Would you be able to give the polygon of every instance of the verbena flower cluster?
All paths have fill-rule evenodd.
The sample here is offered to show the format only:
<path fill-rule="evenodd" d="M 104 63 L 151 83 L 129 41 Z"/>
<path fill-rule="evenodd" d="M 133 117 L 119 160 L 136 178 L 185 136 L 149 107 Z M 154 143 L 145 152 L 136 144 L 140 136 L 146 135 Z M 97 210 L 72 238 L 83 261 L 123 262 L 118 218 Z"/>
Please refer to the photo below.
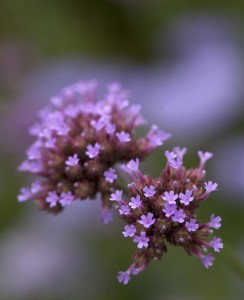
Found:
<path fill-rule="evenodd" d="M 137 157 L 142 159 L 169 138 L 170 134 L 159 130 L 157 126 L 153 126 L 146 136 L 139 138 L 135 137 L 135 128 L 146 122 L 140 113 L 140 105 L 129 105 L 129 93 L 117 83 L 113 83 L 108 86 L 106 94 L 103 100 L 99 101 L 97 95 L 96 81 L 80 82 L 64 89 L 61 95 L 51 99 L 52 107 L 48 107 L 39 112 L 39 122 L 30 128 L 29 133 L 37 139 L 26 151 L 27 159 L 19 166 L 19 170 L 31 173 L 41 178 L 34 182 L 30 188 L 26 187 L 22 188 L 18 198 L 20 202 L 32 199 L 36 201 L 41 209 L 56 213 L 76 200 L 80 199 L 95 198 L 98 192 L 101 194 L 102 204 L 102 211 L 101 220 L 105 223 L 109 223 L 112 219 L 112 214 L 108 209 L 112 204 L 109 200 L 110 192 L 117 188 L 118 175 L 115 168 L 117 163 L 126 162 Z"/>
<path fill-rule="evenodd" d="M 125 271 L 119 272 L 118 277 L 119 282 L 126 284 L 128 283 L 132 275 L 136 275 L 147 267 L 151 260 L 159 260 L 167 251 L 167 243 L 173 245 L 183 247 L 188 254 L 198 256 L 206 268 L 212 266 L 214 259 L 213 255 L 206 252 L 209 248 L 218 253 L 223 246 L 220 238 L 216 237 L 210 238 L 214 229 L 219 229 L 221 218 L 212 214 L 208 222 L 201 224 L 197 218 L 196 212 L 201 202 L 208 198 L 211 193 L 217 189 L 218 184 L 211 181 L 205 182 L 205 176 L 204 165 L 207 160 L 212 157 L 212 153 L 199 151 L 200 163 L 197 168 L 186 169 L 183 164 L 183 156 L 186 152 L 186 148 L 181 149 L 177 146 L 172 152 L 166 151 L 165 154 L 167 161 L 166 166 L 160 177 L 154 179 L 147 175 L 143 175 L 139 169 L 139 159 L 132 160 L 122 168 L 128 172 L 133 182 L 128 185 L 130 200 L 126 200 L 121 189 L 111 195 L 110 200 L 116 202 L 119 213 L 126 224 L 122 233 L 125 238 L 132 238 L 133 242 L 137 244 L 137 250 L 133 256 L 133 262 L 129 268 Z"/>
<path fill-rule="evenodd" d="M 19 167 L 19 171 L 25 171 L 40 177 L 31 186 L 22 188 L 18 197 L 19 201 L 35 200 L 40 208 L 50 212 L 57 213 L 74 201 L 101 196 L 102 208 L 101 220 L 105 223 L 109 223 L 114 217 L 109 209 L 113 204 L 126 224 L 122 233 L 125 238 L 130 237 L 137 246 L 131 266 L 125 272 L 119 272 L 118 281 L 127 284 L 132 275 L 136 275 L 145 269 L 152 260 L 159 260 L 167 251 L 167 244 L 183 247 L 188 254 L 198 256 L 206 268 L 212 266 L 214 259 L 213 254 L 206 252 L 210 249 L 218 253 L 223 246 L 220 237 L 211 237 L 213 230 L 220 228 L 221 217 L 212 214 L 208 222 L 201 224 L 197 218 L 196 212 L 202 202 L 218 187 L 217 183 L 205 180 L 206 173 L 204 169 L 206 161 L 212 157 L 212 153 L 199 151 L 200 165 L 196 168 L 187 169 L 183 164 L 183 157 L 186 152 L 186 148 L 181 149 L 177 147 L 170 152 L 165 152 L 167 163 L 160 177 L 155 179 L 147 175 L 142 174 L 139 168 L 140 161 L 171 136 L 154 125 L 145 136 L 139 138 L 135 136 L 135 129 L 146 122 L 140 113 L 140 105 L 130 105 L 128 99 L 130 94 L 117 83 L 109 84 L 103 100 L 98 100 L 96 81 L 78 83 L 64 89 L 61 95 L 51 99 L 52 107 L 48 107 L 38 113 L 40 121 L 30 128 L 29 133 L 35 137 L 35 141 L 26 152 L 27 158 Z M 122 190 L 117 171 L 118 165 L 129 175 L 132 181 L 126 189 Z"/>

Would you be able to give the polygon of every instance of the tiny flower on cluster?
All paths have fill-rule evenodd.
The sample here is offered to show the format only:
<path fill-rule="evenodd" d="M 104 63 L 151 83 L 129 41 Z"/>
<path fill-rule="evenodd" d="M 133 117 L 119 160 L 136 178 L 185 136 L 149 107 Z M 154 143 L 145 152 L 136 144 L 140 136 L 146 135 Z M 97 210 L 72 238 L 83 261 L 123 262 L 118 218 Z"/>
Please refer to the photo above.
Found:
<path fill-rule="evenodd" d="M 130 280 L 130 274 L 127 272 L 120 271 L 118 274 L 119 274 L 117 277 L 117 278 L 119 282 L 120 283 L 124 283 L 122 284 L 127 285 Z"/>
<path fill-rule="evenodd" d="M 174 215 L 173 214 L 172 219 L 174 222 L 183 223 L 186 216 L 186 215 L 183 210 L 184 209 L 178 209 L 180 210 L 175 210 Z"/>
<path fill-rule="evenodd" d="M 207 193 L 210 193 L 216 190 L 217 190 L 218 184 L 216 183 L 214 183 L 211 181 L 207 182 L 205 182 L 204 185 Z"/>
<path fill-rule="evenodd" d="M 199 224 L 196 223 L 196 219 L 191 218 L 190 221 L 191 222 L 186 222 L 185 227 L 186 225 L 186 227 L 189 232 L 193 232 L 197 230 L 199 228 Z"/>
<path fill-rule="evenodd" d="M 208 268 L 213 265 L 213 261 L 216 259 L 210 254 L 206 254 L 208 255 L 202 257 L 202 262 L 206 269 L 207 268 Z"/>
<path fill-rule="evenodd" d="M 139 195 L 135 196 L 137 197 L 132 197 L 130 202 L 129 203 L 129 207 L 130 205 L 132 209 L 135 209 L 141 206 L 142 204 L 142 202 Z"/>
<path fill-rule="evenodd" d="M 57 191 L 52 191 L 48 192 L 47 196 L 46 201 L 50 206 L 51 208 L 57 205 L 58 201 L 59 201 L 59 197 L 56 192 Z"/>
<path fill-rule="evenodd" d="M 38 193 L 38 192 L 42 191 L 42 186 L 40 182 L 38 181 L 36 181 L 32 183 L 31 188 L 31 193 L 34 194 Z"/>
<path fill-rule="evenodd" d="M 71 192 L 70 191 L 68 192 L 62 192 L 60 196 L 60 200 L 59 201 L 62 207 L 64 207 L 71 204 L 71 203 L 74 199 L 74 198 Z"/>
<path fill-rule="evenodd" d="M 191 191 L 187 189 L 186 188 L 185 194 L 181 193 L 180 192 L 179 199 L 180 197 L 180 202 L 185 205 L 188 205 L 192 200 L 193 202 L 194 197 L 191 197 L 192 193 L 192 191 Z"/>
<path fill-rule="evenodd" d="M 181 157 L 182 159 L 183 157 L 186 153 L 187 152 L 187 148 L 185 147 L 181 149 L 180 147 L 175 147 L 174 146 L 173 151 L 176 155 Z"/>
<path fill-rule="evenodd" d="M 150 197 L 154 196 L 156 192 L 155 191 L 155 187 L 151 185 L 148 187 L 149 186 L 145 186 L 143 190 L 145 197 Z"/>
<path fill-rule="evenodd" d="M 206 161 L 213 157 L 213 153 L 207 152 L 198 151 L 198 155 L 200 159 L 200 169 L 204 169 L 203 168 L 205 165 Z"/>
<path fill-rule="evenodd" d="M 102 207 L 109 207 L 113 205 L 109 198 L 111 192 L 119 189 L 118 177 L 114 169 L 116 165 L 125 164 L 132 176 L 141 174 L 138 169 L 139 163 L 159 145 L 152 145 L 150 137 L 154 135 L 161 141 L 167 139 L 171 136 L 164 133 L 154 126 L 143 137 L 137 137 L 135 129 L 146 122 L 140 112 L 140 105 L 129 104 L 129 92 L 116 83 L 108 85 L 105 95 L 99 100 L 96 80 L 82 81 L 64 88 L 59 95 L 51 98 L 51 105 L 41 110 L 38 114 L 38 120 L 28 131 L 35 140 L 26 152 L 27 159 L 19 166 L 18 170 L 30 173 L 40 177 L 40 185 L 36 184 L 27 189 L 21 190 L 18 201 L 34 200 L 40 208 L 56 214 L 62 211 L 65 206 L 77 200 L 94 199 L 99 193 Z M 61 194 L 69 192 L 73 197 L 72 201 L 66 194 Z M 119 201 L 115 199 L 111 201 Z"/>
<path fill-rule="evenodd" d="M 121 217 L 126 223 L 122 233 L 125 237 L 129 236 L 133 237 L 133 241 L 137 243 L 137 249 L 133 256 L 133 261 L 131 265 L 127 270 L 128 274 L 137 274 L 145 269 L 151 261 L 161 259 L 167 251 L 167 244 L 183 247 L 188 254 L 194 255 L 200 259 L 206 268 L 212 266 L 215 257 L 205 252 L 212 249 L 216 252 L 223 248 L 223 244 L 220 238 L 210 238 L 213 233 L 213 229 L 219 229 L 221 218 L 211 214 L 210 222 L 200 223 L 197 217 L 197 210 L 205 197 L 204 186 L 206 172 L 199 172 L 199 167 L 187 169 L 183 164 L 182 158 L 187 149 L 174 148 L 174 152 L 165 151 L 167 162 L 160 176 L 154 179 L 150 175 L 141 173 L 140 176 L 131 176 L 132 181 L 128 186 L 128 196 L 115 208 L 121 210 L 121 204 L 126 207 L 131 207 L 130 214 L 121 214 Z M 177 167 L 171 167 L 172 161 L 175 160 L 177 165 L 177 158 L 180 162 Z M 127 173 L 128 169 L 126 166 L 125 170 Z"/>
<path fill-rule="evenodd" d="M 139 159 L 137 158 L 134 160 L 130 160 L 127 164 L 127 168 L 132 171 L 137 171 L 139 166 Z"/>
<path fill-rule="evenodd" d="M 176 211 L 176 207 L 178 207 L 174 204 L 170 205 L 167 201 L 164 205 L 163 212 L 164 212 L 166 217 L 170 217 L 170 216 L 174 215 L 175 211 Z"/>
<path fill-rule="evenodd" d="M 220 249 L 223 248 L 223 243 L 221 242 L 221 238 L 214 237 L 211 241 L 210 244 L 213 248 L 215 252 L 220 252 L 219 248 Z"/>
<path fill-rule="evenodd" d="M 123 194 L 122 190 L 116 190 L 115 192 L 111 194 L 110 201 L 115 201 L 120 202 L 122 199 L 122 192 Z"/>
<path fill-rule="evenodd" d="M 144 247 L 147 248 L 148 246 L 149 239 L 150 238 L 146 237 L 146 231 L 145 233 L 144 231 L 140 233 L 140 236 L 134 236 L 134 237 L 133 241 L 139 244 L 136 246 L 140 249 Z"/>
<path fill-rule="evenodd" d="M 67 166 L 73 167 L 77 165 L 78 165 L 79 161 L 78 155 L 76 154 L 72 155 L 74 156 L 69 156 L 65 162 Z"/>
<path fill-rule="evenodd" d="M 174 191 L 166 192 L 168 191 L 164 192 L 164 196 L 162 198 L 170 204 L 176 204 L 176 201 L 179 195 L 178 194 L 174 194 Z"/>
<path fill-rule="evenodd" d="M 130 134 L 123 131 L 116 133 L 117 138 L 119 139 L 120 143 L 126 143 L 131 141 L 131 139 Z"/>
<path fill-rule="evenodd" d="M 126 215 L 130 213 L 130 208 L 126 205 L 122 205 L 120 209 L 119 210 L 120 215 Z"/>
<path fill-rule="evenodd" d="M 182 157 L 178 155 L 176 158 L 177 159 L 172 159 L 169 161 L 169 165 L 175 169 L 177 169 L 183 164 L 182 159 Z"/>
<path fill-rule="evenodd" d="M 109 211 L 107 207 L 106 208 L 102 208 L 102 212 L 100 216 L 100 220 L 105 224 L 109 224 L 113 219 L 113 213 L 110 211 Z"/>
<path fill-rule="evenodd" d="M 135 235 L 136 231 L 136 227 L 133 225 L 127 225 L 123 228 L 126 230 L 121 233 L 125 236 L 123 237 L 133 237 Z"/>
<path fill-rule="evenodd" d="M 212 214 L 210 218 L 210 222 L 208 224 L 209 226 L 215 229 L 219 229 L 221 226 L 221 222 L 220 224 L 221 220 L 221 217 L 217 216 L 216 218 L 214 214 Z"/>
<path fill-rule="evenodd" d="M 108 168 L 110 169 L 104 172 L 104 176 L 106 180 L 107 181 L 111 183 L 112 183 L 117 179 L 117 175 L 115 169 L 111 168 Z"/>
<path fill-rule="evenodd" d="M 155 219 L 153 219 L 153 215 L 152 213 L 148 213 L 146 217 L 146 215 L 142 215 L 141 218 L 142 219 L 137 222 L 139 223 L 145 227 L 146 228 L 148 228 L 155 223 Z"/>
<path fill-rule="evenodd" d="M 94 146 L 90 145 L 90 143 L 87 147 L 87 151 L 86 152 L 87 156 L 91 159 L 95 158 L 99 153 L 99 151 L 101 147 L 97 142 Z"/>

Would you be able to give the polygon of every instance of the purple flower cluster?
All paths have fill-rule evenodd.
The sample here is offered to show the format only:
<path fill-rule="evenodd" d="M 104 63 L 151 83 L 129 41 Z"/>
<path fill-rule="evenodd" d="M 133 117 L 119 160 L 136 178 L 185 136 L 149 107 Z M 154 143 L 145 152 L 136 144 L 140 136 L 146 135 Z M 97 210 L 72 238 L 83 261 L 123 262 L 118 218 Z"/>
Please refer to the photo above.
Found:
<path fill-rule="evenodd" d="M 206 182 L 204 181 L 205 174 L 204 167 L 207 160 L 213 156 L 208 152 L 204 153 L 199 150 L 200 163 L 197 168 L 186 169 L 183 164 L 183 157 L 186 152 L 186 148 L 181 149 L 177 147 L 172 152 L 166 151 L 165 154 L 167 161 L 166 166 L 159 178 L 154 179 L 147 175 L 143 175 L 139 169 L 139 159 L 130 162 L 122 168 L 129 173 L 133 182 L 128 185 L 130 200 L 123 199 L 122 191 L 119 191 L 119 197 L 116 198 L 118 202 L 118 209 L 122 218 L 126 223 L 122 234 L 126 237 L 131 237 L 136 244 L 138 249 L 133 256 L 133 262 L 126 272 L 119 272 L 118 278 L 119 282 L 128 283 L 131 275 L 135 275 L 142 271 L 147 267 L 151 260 L 159 260 L 167 250 L 167 243 L 173 245 L 183 247 L 188 254 L 198 256 L 206 268 L 212 266 L 214 259 L 211 253 L 206 253 L 207 249 L 211 249 L 215 252 L 219 252 L 223 245 L 220 238 L 217 237 L 209 238 L 214 229 L 219 229 L 221 225 L 221 218 L 212 214 L 209 222 L 200 224 L 196 216 L 196 212 L 202 201 L 206 199 L 212 192 L 216 190 L 218 185 L 212 181 Z M 110 200 L 114 201 L 115 195 L 112 195 Z M 125 211 L 126 206 L 126 213 L 120 213 Z"/>
<path fill-rule="evenodd" d="M 136 158 L 142 159 L 153 150 L 170 137 L 170 135 L 153 126 L 146 136 L 139 138 L 134 137 L 134 129 L 145 122 L 140 112 L 140 105 L 130 105 L 128 100 L 129 96 L 128 91 L 121 88 L 119 84 L 115 83 L 108 85 L 104 100 L 98 101 L 95 80 L 86 82 L 81 82 L 65 88 L 59 96 L 51 98 L 52 107 L 48 107 L 39 112 L 39 121 L 30 128 L 29 133 L 36 139 L 26 152 L 27 158 L 19 167 L 19 171 L 25 171 L 41 177 L 29 188 L 22 188 L 18 198 L 20 202 L 32 199 L 36 201 L 41 209 L 56 213 L 77 199 L 95 198 L 98 192 L 101 194 L 102 204 L 102 214 L 101 219 L 107 224 L 112 218 L 107 209 L 112 203 L 108 200 L 111 192 L 117 190 L 117 174 L 114 168 L 117 163 L 128 162 Z M 130 172 L 137 168 L 137 161 L 129 166 Z"/>

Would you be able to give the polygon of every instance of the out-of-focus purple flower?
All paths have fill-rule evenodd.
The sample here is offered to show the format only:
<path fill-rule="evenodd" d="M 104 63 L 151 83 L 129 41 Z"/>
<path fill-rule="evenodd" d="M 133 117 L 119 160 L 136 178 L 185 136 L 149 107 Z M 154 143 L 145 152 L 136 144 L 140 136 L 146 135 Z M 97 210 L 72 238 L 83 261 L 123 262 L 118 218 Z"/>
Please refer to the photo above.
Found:
<path fill-rule="evenodd" d="M 72 155 L 74 156 L 69 156 L 65 162 L 67 166 L 73 167 L 77 165 L 78 165 L 79 159 L 77 154 Z"/>
<path fill-rule="evenodd" d="M 17 198 L 19 202 L 23 202 L 29 200 L 32 196 L 32 194 L 29 188 L 25 187 L 24 187 L 20 189 L 20 193 L 17 197 Z"/>
<path fill-rule="evenodd" d="M 120 271 L 118 274 L 119 274 L 117 277 L 117 278 L 119 282 L 125 284 L 123 285 L 127 285 L 130 280 L 130 274 L 127 272 Z"/>
<path fill-rule="evenodd" d="M 123 144 L 124 143 L 130 142 L 131 140 L 130 134 L 123 131 L 116 133 L 116 135 L 118 139 L 120 142 L 121 143 Z"/>
<path fill-rule="evenodd" d="M 106 180 L 107 181 L 111 183 L 115 182 L 113 181 L 117 179 L 117 175 L 115 169 L 111 168 L 108 168 L 110 169 L 104 172 L 104 176 Z"/>
<path fill-rule="evenodd" d="M 134 160 L 132 160 L 127 163 L 127 168 L 132 171 L 137 171 L 139 166 L 139 159 L 137 158 Z"/>
<path fill-rule="evenodd" d="M 63 192 L 61 193 L 59 203 L 60 203 L 62 207 L 64 207 L 71 204 L 71 203 L 74 199 L 74 198 L 71 192 L 69 191 L 67 192 Z"/>
<path fill-rule="evenodd" d="M 48 192 L 47 196 L 46 201 L 50 206 L 51 208 L 56 206 L 60 199 L 56 192 L 57 191 L 52 191 Z"/>
<path fill-rule="evenodd" d="M 129 206 L 125 205 L 122 205 L 119 210 L 120 215 L 126 215 L 130 213 L 130 209 Z"/>
<path fill-rule="evenodd" d="M 122 200 L 122 190 L 119 190 L 115 191 L 115 192 L 111 194 L 110 201 L 117 201 L 118 202 Z"/>
<path fill-rule="evenodd" d="M 86 152 L 87 156 L 90 156 L 88 157 L 92 159 L 94 158 L 98 155 L 99 151 L 101 148 L 101 147 L 97 142 L 94 146 L 90 145 L 87 146 L 87 150 Z"/>
<path fill-rule="evenodd" d="M 204 264 L 205 268 L 208 268 L 213 265 L 213 261 L 216 259 L 210 254 L 206 254 L 208 255 L 202 257 L 202 263 Z"/>

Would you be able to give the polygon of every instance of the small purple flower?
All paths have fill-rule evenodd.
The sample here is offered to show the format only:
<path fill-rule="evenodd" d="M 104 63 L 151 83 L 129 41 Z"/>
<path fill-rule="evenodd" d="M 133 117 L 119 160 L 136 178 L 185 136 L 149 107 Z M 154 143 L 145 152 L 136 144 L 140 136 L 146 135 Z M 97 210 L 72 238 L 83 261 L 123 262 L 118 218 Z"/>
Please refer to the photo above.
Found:
<path fill-rule="evenodd" d="M 110 170 L 105 171 L 104 174 L 106 181 L 111 182 L 109 183 L 113 183 L 113 181 L 117 179 L 117 175 L 115 171 L 115 169 L 111 168 L 108 169 Z"/>
<path fill-rule="evenodd" d="M 200 163 L 202 167 L 205 165 L 206 161 L 213 157 L 213 153 L 207 152 L 198 151 L 198 155 L 200 159 Z"/>
<path fill-rule="evenodd" d="M 211 181 L 207 182 L 205 182 L 204 185 L 207 193 L 213 192 L 213 191 L 217 190 L 218 184 L 216 183 L 214 183 Z"/>
<path fill-rule="evenodd" d="M 107 134 L 111 135 L 114 134 L 115 130 L 116 130 L 116 126 L 114 124 L 110 123 L 108 123 L 106 127 L 106 130 Z"/>
<path fill-rule="evenodd" d="M 142 202 L 139 195 L 135 196 L 137 197 L 132 197 L 130 202 L 129 203 L 129 207 L 130 205 L 132 209 L 135 209 L 141 206 L 142 204 Z"/>
<path fill-rule="evenodd" d="M 223 248 L 223 243 L 221 242 L 221 238 L 214 237 L 210 243 L 210 244 L 213 248 L 215 252 L 220 252 L 219 249 Z"/>
<path fill-rule="evenodd" d="M 179 199 L 180 197 L 180 202 L 185 205 L 189 205 L 190 202 L 193 201 L 194 197 L 191 197 L 192 193 L 192 191 L 187 189 L 186 190 L 185 194 L 181 193 L 180 192 Z"/>
<path fill-rule="evenodd" d="M 45 147 L 48 148 L 52 149 L 55 148 L 56 140 L 55 138 L 48 138 L 45 143 Z"/>
<path fill-rule="evenodd" d="M 166 152 L 164 153 L 166 157 L 169 162 L 172 160 L 173 160 L 177 157 L 176 153 L 172 152 L 170 152 L 167 150 L 168 151 L 164 151 Z"/>
<path fill-rule="evenodd" d="M 48 192 L 46 200 L 47 203 L 49 203 L 49 205 L 51 208 L 57 205 L 58 201 L 59 201 L 59 197 L 55 191 L 52 191 Z"/>
<path fill-rule="evenodd" d="M 170 160 L 169 162 L 170 166 L 174 168 L 175 169 L 177 169 L 183 164 L 182 157 L 178 156 L 176 157 L 178 158 Z"/>
<path fill-rule="evenodd" d="M 221 217 L 217 216 L 216 218 L 214 214 L 212 214 L 210 218 L 210 223 L 209 221 L 208 225 L 213 228 L 218 229 L 221 227 L 221 222 L 220 224 L 221 220 Z"/>
<path fill-rule="evenodd" d="M 141 231 L 140 236 L 134 236 L 133 242 L 137 242 L 138 244 L 137 246 L 140 250 L 142 247 L 146 247 L 147 249 L 148 245 L 149 239 L 150 238 L 146 237 L 146 232 L 142 232 Z"/>
<path fill-rule="evenodd" d="M 42 190 L 42 186 L 40 182 L 38 181 L 34 181 L 36 182 L 32 183 L 31 188 L 31 193 L 35 194 L 41 191 Z"/>
<path fill-rule="evenodd" d="M 93 147 L 90 143 L 87 147 L 87 149 L 86 153 L 88 157 L 92 159 L 96 157 L 99 153 L 99 151 L 101 147 L 97 142 Z"/>
<path fill-rule="evenodd" d="M 148 213 L 146 217 L 146 215 L 142 215 L 141 218 L 141 220 L 137 221 L 141 224 L 146 228 L 148 228 L 155 223 L 155 219 L 153 219 L 153 215 L 152 213 Z"/>
<path fill-rule="evenodd" d="M 68 133 L 70 129 L 67 124 L 64 124 L 60 125 L 57 129 L 57 134 L 61 136 L 66 136 Z"/>
<path fill-rule="evenodd" d="M 171 192 L 164 192 L 164 196 L 162 196 L 163 200 L 167 201 L 169 204 L 176 204 L 176 199 L 178 198 L 178 194 L 174 194 L 174 191 L 169 191 Z"/>
<path fill-rule="evenodd" d="M 208 268 L 213 265 L 213 261 L 216 259 L 210 254 L 206 254 L 208 255 L 202 257 L 202 263 L 204 264 L 205 268 Z"/>
<path fill-rule="evenodd" d="M 185 227 L 187 228 L 188 232 L 192 232 L 196 231 L 199 227 L 199 224 L 196 223 L 196 219 L 191 218 L 190 221 L 191 222 L 186 222 Z"/>
<path fill-rule="evenodd" d="M 183 223 L 184 221 L 184 217 L 185 219 L 186 215 L 183 210 L 184 209 L 178 209 L 180 210 L 175 210 L 175 212 L 173 216 L 172 215 L 172 219 L 174 222 Z"/>
<path fill-rule="evenodd" d="M 122 284 L 127 285 L 130 280 L 130 274 L 127 272 L 123 272 L 121 271 L 117 274 L 119 274 L 117 277 L 117 278 L 119 282 L 120 283 L 124 283 Z"/>
<path fill-rule="evenodd" d="M 145 186 L 143 190 L 145 197 L 151 197 L 155 195 L 156 191 L 155 192 L 155 187 L 151 185 L 148 187 L 149 186 Z"/>
<path fill-rule="evenodd" d="M 124 143 L 132 141 L 131 140 L 130 134 L 123 131 L 116 133 L 117 138 L 119 139 L 120 143 Z"/>
<path fill-rule="evenodd" d="M 59 201 L 62 207 L 64 207 L 71 204 L 71 203 L 74 199 L 74 198 L 71 192 L 70 191 L 68 192 L 62 192 L 60 196 L 60 200 Z"/>
<path fill-rule="evenodd" d="M 120 209 L 119 210 L 120 215 L 126 215 L 130 213 L 130 208 L 126 205 L 122 205 Z"/>
<path fill-rule="evenodd" d="M 107 209 L 103 209 L 102 212 L 102 214 L 100 216 L 100 220 L 105 224 L 106 224 L 110 223 L 113 219 L 113 213 Z"/>
<path fill-rule="evenodd" d="M 131 160 L 127 163 L 127 168 L 132 171 L 137 171 L 139 166 L 139 160 L 137 157 L 134 161 L 133 159 Z"/>
<path fill-rule="evenodd" d="M 93 120 L 90 122 L 91 126 L 95 128 L 97 132 L 98 131 L 99 131 L 105 126 L 105 122 L 103 118 L 99 118 L 96 122 L 96 120 Z"/>
<path fill-rule="evenodd" d="M 123 237 L 129 237 L 127 236 L 132 237 L 133 237 L 136 232 L 136 227 L 133 225 L 127 225 L 123 228 L 126 230 L 121 233 L 125 236 Z"/>
<path fill-rule="evenodd" d="M 167 201 L 164 205 L 164 209 L 162 211 L 164 212 L 166 217 L 169 217 L 175 213 L 176 209 L 176 205 L 174 204 L 170 205 Z"/>
<path fill-rule="evenodd" d="M 20 189 L 20 193 L 17 197 L 17 198 L 19 202 L 23 202 L 29 200 L 32 196 L 32 194 L 29 188 L 25 187 L 24 187 Z"/>
<path fill-rule="evenodd" d="M 174 153 L 175 153 L 182 158 L 183 158 L 183 157 L 186 153 L 187 152 L 187 148 L 185 147 L 181 149 L 180 147 L 174 147 L 173 149 Z"/>
<path fill-rule="evenodd" d="M 69 156 L 65 162 L 66 165 L 72 167 L 76 166 L 79 162 L 79 159 L 77 154 L 72 155 L 74 156 Z"/>
<path fill-rule="evenodd" d="M 110 201 L 118 201 L 118 202 L 122 200 L 122 190 L 116 190 L 115 192 L 111 194 Z"/>

